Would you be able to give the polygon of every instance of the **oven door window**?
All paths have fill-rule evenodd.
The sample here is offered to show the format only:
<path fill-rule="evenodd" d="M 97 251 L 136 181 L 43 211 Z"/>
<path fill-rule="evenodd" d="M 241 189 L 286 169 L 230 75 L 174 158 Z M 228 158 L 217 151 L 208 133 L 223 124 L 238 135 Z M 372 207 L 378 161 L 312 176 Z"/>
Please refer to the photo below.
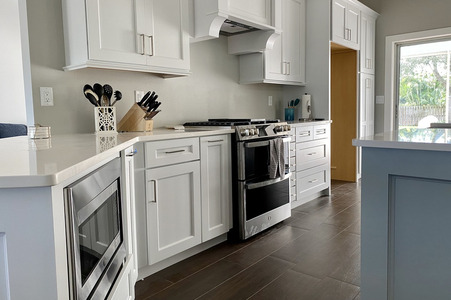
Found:
<path fill-rule="evenodd" d="M 252 189 L 246 188 L 245 192 L 246 212 L 246 221 L 250 220 L 258 216 L 268 212 L 279 207 L 289 203 L 289 179 L 288 179 L 272 184 L 261 187 L 253 188 Z"/>
<path fill-rule="evenodd" d="M 79 226 L 79 244 L 80 264 L 82 284 L 84 284 L 112 244 L 118 240 L 120 233 L 121 223 L 120 208 L 118 191 L 116 188 L 113 193 L 108 196 L 101 206 L 94 210 Z"/>
<path fill-rule="evenodd" d="M 242 148 L 244 152 L 243 158 L 244 162 L 244 178 L 239 178 L 240 180 L 253 181 L 255 182 L 262 181 L 269 179 L 270 150 L 270 146 L 268 141 L 258 142 L 245 142 Z M 283 154 L 285 162 L 285 174 L 288 174 L 290 172 L 289 165 L 289 139 L 284 138 L 284 154 Z"/>
<path fill-rule="evenodd" d="M 269 155 L 269 144 L 265 146 L 254 147 L 250 148 L 244 147 L 245 154 L 245 176 L 246 180 L 264 179 L 268 177 Z"/>

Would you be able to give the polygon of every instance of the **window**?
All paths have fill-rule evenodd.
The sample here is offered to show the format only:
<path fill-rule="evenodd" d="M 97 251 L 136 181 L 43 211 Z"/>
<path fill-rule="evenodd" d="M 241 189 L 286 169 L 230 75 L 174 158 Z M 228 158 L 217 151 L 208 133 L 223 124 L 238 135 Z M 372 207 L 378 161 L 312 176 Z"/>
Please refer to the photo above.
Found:
<path fill-rule="evenodd" d="M 384 119 L 384 132 L 404 128 L 428 127 L 430 122 L 435 123 L 451 122 L 450 101 L 450 63 L 451 41 L 451 28 L 439 29 L 393 36 L 387 36 L 386 41 L 385 68 L 385 96 Z"/>
<path fill-rule="evenodd" d="M 433 41 L 425 43 L 399 46 L 397 82 L 397 109 L 395 112 L 395 119 L 398 129 L 407 128 L 426 128 L 430 126 L 430 123 L 440 123 L 449 122 L 450 118 L 448 109 L 449 95 L 451 41 Z"/>

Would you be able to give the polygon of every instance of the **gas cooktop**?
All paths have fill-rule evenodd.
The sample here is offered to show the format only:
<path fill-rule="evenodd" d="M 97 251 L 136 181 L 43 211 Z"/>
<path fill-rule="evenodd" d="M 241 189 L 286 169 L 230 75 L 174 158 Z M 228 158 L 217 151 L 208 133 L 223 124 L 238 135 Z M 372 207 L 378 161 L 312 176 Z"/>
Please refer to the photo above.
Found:
<path fill-rule="evenodd" d="M 232 119 L 224 118 L 222 119 L 208 119 L 208 121 L 206 121 L 188 122 L 183 125 L 186 127 L 208 126 L 212 126 L 231 127 L 247 125 L 262 124 L 278 123 L 281 121 L 277 119 L 273 120 L 259 119 Z"/>

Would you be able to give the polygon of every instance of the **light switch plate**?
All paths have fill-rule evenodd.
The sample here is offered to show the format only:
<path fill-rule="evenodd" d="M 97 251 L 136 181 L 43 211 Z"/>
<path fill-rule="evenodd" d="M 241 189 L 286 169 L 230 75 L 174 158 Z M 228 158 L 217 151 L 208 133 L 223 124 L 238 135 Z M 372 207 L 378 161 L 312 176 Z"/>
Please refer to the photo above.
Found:
<path fill-rule="evenodd" d="M 385 97 L 383 96 L 376 96 L 376 104 L 384 104 L 385 102 Z"/>
<path fill-rule="evenodd" d="M 145 93 L 146 92 L 142 91 L 135 90 L 135 102 L 138 102 L 144 97 Z"/>

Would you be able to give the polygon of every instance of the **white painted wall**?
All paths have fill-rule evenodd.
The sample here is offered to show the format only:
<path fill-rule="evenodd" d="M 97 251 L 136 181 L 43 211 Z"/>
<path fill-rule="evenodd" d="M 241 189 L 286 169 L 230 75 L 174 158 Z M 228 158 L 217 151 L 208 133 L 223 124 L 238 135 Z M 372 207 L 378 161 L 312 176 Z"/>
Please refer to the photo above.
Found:
<path fill-rule="evenodd" d="M 28 56 L 28 45 L 26 27 L 26 15 L 25 0 L 2 0 L 0 6 L 0 41 L 1 45 L 0 52 L 0 89 L 2 92 L 0 99 L 0 122 L 5 123 L 14 123 L 29 124 L 33 123 L 32 107 L 28 107 L 29 119 L 27 123 L 27 109 L 26 102 L 27 97 L 32 96 L 28 92 L 31 86 Z M 25 60 L 22 59 L 25 54 Z"/>
<path fill-rule="evenodd" d="M 40 0 L 27 2 L 30 42 L 31 66 L 32 74 L 35 118 L 38 123 L 52 126 L 52 133 L 85 133 L 94 132 L 94 118 L 93 107 L 83 95 L 82 90 L 86 83 L 93 84 L 97 82 L 103 84 L 108 83 L 115 89 L 122 91 L 124 98 L 116 104 L 118 120 L 125 114 L 133 103 L 134 90 L 155 90 L 163 104 L 159 107 L 163 110 L 155 119 L 154 128 L 170 124 L 178 124 L 190 121 L 219 117 L 239 117 L 272 118 L 276 117 L 277 105 L 282 97 L 282 87 L 277 85 L 260 84 L 254 85 L 238 85 L 239 75 L 238 57 L 227 54 L 227 39 L 223 37 L 208 41 L 191 44 L 191 75 L 187 77 L 164 79 L 151 74 L 113 70 L 87 69 L 66 72 L 62 69 L 65 64 L 61 0 Z M 39 89 L 43 86 L 53 87 L 55 105 L 51 107 L 41 107 L 39 101 Z M 274 105 L 269 107 L 267 98 L 273 95 Z"/>

